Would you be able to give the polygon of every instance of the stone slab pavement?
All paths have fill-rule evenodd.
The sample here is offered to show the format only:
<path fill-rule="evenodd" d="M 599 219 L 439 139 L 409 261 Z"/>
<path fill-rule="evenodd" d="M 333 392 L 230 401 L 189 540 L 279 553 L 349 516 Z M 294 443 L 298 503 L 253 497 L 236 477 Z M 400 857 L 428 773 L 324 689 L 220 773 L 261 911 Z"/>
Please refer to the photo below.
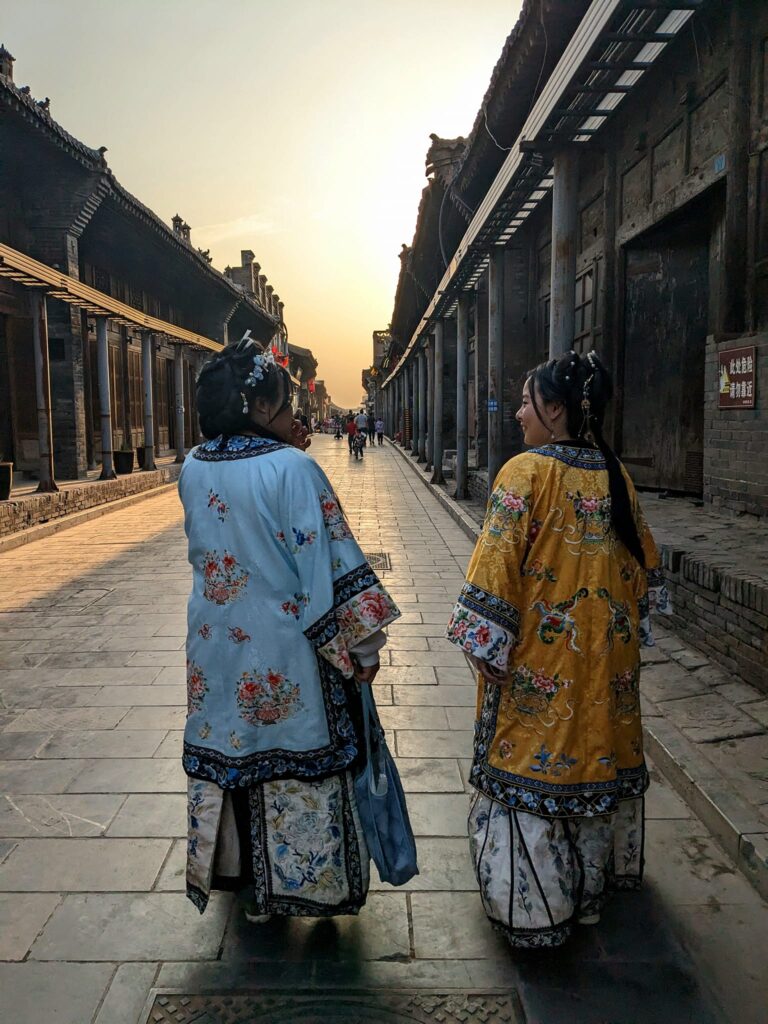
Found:
<path fill-rule="evenodd" d="M 648 800 L 647 884 L 641 894 L 618 894 L 596 929 L 581 928 L 569 948 L 537 956 L 514 954 L 484 919 L 468 855 L 465 827 L 474 684 L 463 659 L 441 635 L 473 544 L 392 448 L 367 450 L 362 463 L 350 459 L 345 444 L 320 436 L 311 451 L 328 471 L 365 551 L 389 553 L 393 568 L 381 575 L 405 614 L 392 628 L 375 690 L 408 796 L 419 847 L 421 874 L 400 890 L 377 882 L 360 917 L 317 922 L 287 919 L 266 927 L 246 925 L 237 898 L 217 893 L 203 918 L 183 896 L 185 781 L 179 762 L 185 702 L 184 667 L 185 602 L 189 584 L 180 506 L 170 491 L 0 556 L 0 1020 L 23 1024 L 135 1024 L 144 1017 L 149 992 L 308 987 L 504 990 L 518 994 L 519 1024 L 558 1019 L 576 1024 L 763 1023 L 768 994 L 764 968 L 768 909 L 712 835 L 655 768 Z M 653 670 L 662 691 L 666 672 L 681 666 L 672 660 Z M 649 705 L 661 706 L 663 691 Z"/>

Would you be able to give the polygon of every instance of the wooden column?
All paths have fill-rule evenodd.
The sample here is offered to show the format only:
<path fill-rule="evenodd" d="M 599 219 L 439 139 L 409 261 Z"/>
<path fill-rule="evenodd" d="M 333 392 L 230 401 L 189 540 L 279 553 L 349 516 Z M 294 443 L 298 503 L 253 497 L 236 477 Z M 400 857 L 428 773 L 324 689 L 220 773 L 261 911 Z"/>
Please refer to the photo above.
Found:
<path fill-rule="evenodd" d="M 113 443 L 111 411 L 109 349 L 107 329 L 107 318 L 103 316 L 96 317 L 98 378 L 102 451 L 102 470 L 100 476 L 100 480 L 114 479 L 116 475 L 113 462 Z"/>
<path fill-rule="evenodd" d="M 185 434 L 184 378 L 185 372 L 184 350 L 182 345 L 178 344 L 175 349 L 174 356 L 174 403 L 176 446 L 176 463 L 183 463 L 186 455 Z"/>
<path fill-rule="evenodd" d="M 498 246 L 492 250 L 489 265 L 489 331 L 488 354 L 488 487 L 490 492 L 502 463 L 503 435 L 503 315 L 504 289 L 504 247 Z"/>
<path fill-rule="evenodd" d="M 154 419 L 154 399 L 153 372 L 154 340 L 150 332 L 142 332 L 142 373 L 144 397 L 144 461 L 143 470 L 148 471 L 155 470 Z"/>
<path fill-rule="evenodd" d="M 554 155 L 554 172 L 552 218 L 551 294 L 549 349 L 549 358 L 557 358 L 572 348 L 575 328 L 575 287 L 578 209 L 578 154 L 575 148 L 565 148 Z"/>
<path fill-rule="evenodd" d="M 432 446 L 432 462 L 433 470 L 431 482 L 438 484 L 444 483 L 442 466 L 443 458 L 443 431 L 444 409 L 443 394 L 444 372 L 444 323 L 442 319 L 436 322 L 434 336 L 433 385 Z"/>
<path fill-rule="evenodd" d="M 37 492 L 48 493 L 60 490 L 55 481 L 53 456 L 52 421 L 46 296 L 44 290 L 35 288 L 30 291 L 30 301 L 33 325 L 33 340 L 35 375 L 39 454 L 39 481 Z"/>
<path fill-rule="evenodd" d="M 88 316 L 85 310 L 81 310 L 81 340 L 83 356 L 84 379 L 83 383 L 87 466 L 88 470 L 96 470 L 95 452 L 92 392 L 92 376 L 91 353 L 88 325 Z"/>
<path fill-rule="evenodd" d="M 418 353 L 412 357 L 411 364 L 412 404 L 412 423 L 411 456 L 418 457 L 419 451 L 419 406 L 420 402 L 419 381 L 419 362 Z"/>
<path fill-rule="evenodd" d="M 462 290 L 458 300 L 457 317 L 457 395 L 456 418 L 456 444 L 457 448 L 456 469 L 456 498 L 462 500 L 468 498 L 468 340 L 470 295 Z"/>
<path fill-rule="evenodd" d="M 410 367 L 406 363 L 403 368 L 403 422 L 402 447 L 406 448 L 410 443 L 411 416 L 410 411 Z"/>
<path fill-rule="evenodd" d="M 419 423 L 418 462 L 426 462 L 427 404 L 427 381 L 426 354 L 421 347 L 418 352 L 418 376 L 419 398 Z"/>
<path fill-rule="evenodd" d="M 434 410 L 435 350 L 433 341 L 428 341 L 425 347 L 427 391 L 426 442 L 425 450 L 426 458 L 426 468 L 429 472 L 433 467 L 434 445 Z"/>
<path fill-rule="evenodd" d="M 728 120 L 727 183 L 723 247 L 723 299 L 721 321 L 721 331 L 737 334 L 744 331 L 746 324 L 748 265 L 749 177 L 751 68 L 751 18 L 744 0 L 730 0 L 730 34 L 731 42 L 728 75 L 729 109 Z"/>
<path fill-rule="evenodd" d="M 122 327 L 121 334 L 121 351 L 122 401 L 123 411 L 122 422 L 123 441 L 122 448 L 127 449 L 133 449 L 133 442 L 131 416 L 130 395 L 129 352 L 129 341 L 126 329 Z"/>

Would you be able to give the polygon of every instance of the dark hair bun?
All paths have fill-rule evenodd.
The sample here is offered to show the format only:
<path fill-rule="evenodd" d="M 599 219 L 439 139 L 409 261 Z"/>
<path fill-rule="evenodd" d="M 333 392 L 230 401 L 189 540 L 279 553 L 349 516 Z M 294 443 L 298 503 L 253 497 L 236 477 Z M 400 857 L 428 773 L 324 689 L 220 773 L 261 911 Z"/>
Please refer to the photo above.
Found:
<path fill-rule="evenodd" d="M 253 428 L 249 407 L 254 398 L 262 397 L 273 403 L 282 395 L 290 396 L 291 386 L 290 377 L 284 369 L 273 362 L 266 362 L 258 366 L 257 374 L 254 374 L 255 358 L 264 354 L 264 347 L 247 336 L 234 344 L 228 345 L 204 364 L 197 379 L 197 406 L 201 432 L 208 440 L 222 435 L 231 436 Z"/>

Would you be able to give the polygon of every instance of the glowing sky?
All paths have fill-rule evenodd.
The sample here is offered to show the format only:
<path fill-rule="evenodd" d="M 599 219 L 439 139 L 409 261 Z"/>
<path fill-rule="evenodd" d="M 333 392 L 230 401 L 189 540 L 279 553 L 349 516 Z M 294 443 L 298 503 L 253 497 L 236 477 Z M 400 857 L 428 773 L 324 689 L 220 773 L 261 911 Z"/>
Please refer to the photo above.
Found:
<path fill-rule="evenodd" d="M 15 82 L 30 85 L 34 97 L 51 97 L 51 113 L 66 129 L 92 147 L 108 146 L 107 161 L 121 183 L 168 222 L 177 211 L 192 227 L 192 244 L 210 249 L 216 267 L 240 263 L 240 248 L 250 248 L 283 301 L 291 341 L 313 349 L 333 400 L 346 407 L 360 401 L 360 370 L 371 363 L 371 331 L 386 327 L 391 316 L 401 243 L 412 241 L 430 131 L 448 137 L 469 133 L 503 43 L 519 14 L 520 0 L 369 0 L 26 0 L 2 5 L 0 39 L 15 56 Z"/>

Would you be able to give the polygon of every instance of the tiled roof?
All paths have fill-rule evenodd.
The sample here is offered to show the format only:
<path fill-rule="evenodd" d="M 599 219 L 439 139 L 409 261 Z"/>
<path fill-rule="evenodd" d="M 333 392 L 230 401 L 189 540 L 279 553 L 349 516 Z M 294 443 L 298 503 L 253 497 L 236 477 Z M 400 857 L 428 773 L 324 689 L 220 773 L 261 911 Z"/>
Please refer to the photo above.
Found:
<path fill-rule="evenodd" d="M 0 76 L 0 99 L 19 113 L 24 119 L 43 132 L 69 154 L 90 168 L 103 173 L 107 191 L 115 200 L 163 237 L 164 241 L 173 246 L 195 264 L 196 268 L 215 278 L 218 284 L 239 297 L 249 307 L 270 323 L 277 324 L 279 320 L 271 314 L 254 298 L 247 295 L 222 273 L 209 264 L 205 257 L 178 235 L 156 214 L 121 185 L 107 165 L 103 155 L 105 151 L 92 149 L 66 131 L 31 95 L 27 89 L 22 89 L 5 76 Z"/>

